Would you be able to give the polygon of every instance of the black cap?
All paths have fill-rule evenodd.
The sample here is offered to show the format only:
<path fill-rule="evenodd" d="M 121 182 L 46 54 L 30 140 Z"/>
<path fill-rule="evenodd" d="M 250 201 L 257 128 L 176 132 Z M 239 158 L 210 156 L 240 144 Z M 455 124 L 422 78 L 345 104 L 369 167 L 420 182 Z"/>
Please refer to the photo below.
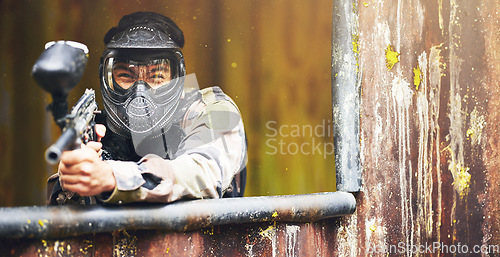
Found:
<path fill-rule="evenodd" d="M 136 12 L 125 16 L 120 21 L 117 27 L 111 28 L 104 37 L 104 42 L 107 48 L 154 48 L 158 49 L 165 48 L 182 48 L 184 44 L 184 38 L 182 30 L 169 18 L 157 13 L 151 12 Z"/>

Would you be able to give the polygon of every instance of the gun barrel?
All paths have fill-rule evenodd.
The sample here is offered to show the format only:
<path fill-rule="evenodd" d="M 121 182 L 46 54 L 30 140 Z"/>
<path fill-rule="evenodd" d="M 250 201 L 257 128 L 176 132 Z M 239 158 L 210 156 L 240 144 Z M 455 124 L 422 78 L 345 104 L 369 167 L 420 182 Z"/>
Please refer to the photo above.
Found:
<path fill-rule="evenodd" d="M 95 101 L 95 91 L 88 88 L 73 108 L 70 114 L 66 115 L 63 132 L 57 141 L 46 150 L 45 155 L 46 161 L 50 164 L 55 164 L 59 162 L 62 152 L 79 148 L 79 145 L 82 141 L 82 139 L 86 133 L 93 133 L 94 125 L 94 113 L 97 109 L 97 104 Z"/>
<path fill-rule="evenodd" d="M 63 151 L 68 150 L 74 145 L 77 135 L 76 129 L 72 128 L 67 128 L 62 134 L 57 141 L 46 150 L 45 154 L 45 158 L 48 163 L 52 164 L 56 164 L 59 162 L 61 155 Z"/>

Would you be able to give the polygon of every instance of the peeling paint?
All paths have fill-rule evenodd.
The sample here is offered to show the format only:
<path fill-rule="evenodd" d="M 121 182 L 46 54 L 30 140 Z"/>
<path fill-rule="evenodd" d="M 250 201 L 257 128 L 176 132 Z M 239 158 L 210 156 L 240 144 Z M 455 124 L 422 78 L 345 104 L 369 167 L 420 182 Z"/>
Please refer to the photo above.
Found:
<path fill-rule="evenodd" d="M 337 253 L 339 257 L 346 256 L 359 256 L 359 241 L 357 214 L 352 214 L 354 215 L 343 217 L 342 221 L 337 231 L 337 237 L 335 249 L 337 249 Z"/>
<path fill-rule="evenodd" d="M 431 153 L 432 149 L 429 149 L 429 142 L 432 138 L 434 131 L 432 127 L 432 111 L 433 107 L 431 101 L 437 99 L 429 97 L 429 89 L 427 83 L 427 70 L 428 62 L 426 52 L 423 52 L 418 58 L 418 64 L 417 68 L 418 72 L 415 72 L 415 77 L 418 77 L 418 83 L 414 83 L 417 88 L 421 84 L 421 89 L 417 94 L 417 101 L 416 105 L 417 109 L 418 125 L 418 157 L 416 177 L 417 179 L 417 198 L 416 203 L 417 207 L 415 239 L 417 245 L 422 245 L 421 239 L 425 236 L 431 238 L 433 229 L 433 206 L 432 202 L 433 186 L 432 166 Z"/>
<path fill-rule="evenodd" d="M 383 217 L 379 216 L 378 217 L 366 218 L 365 223 L 366 245 L 372 245 L 385 244 L 387 229 L 383 224 L 384 222 Z"/>
<path fill-rule="evenodd" d="M 286 246 L 287 251 L 286 256 L 299 256 L 298 234 L 300 231 L 300 227 L 296 225 L 286 225 L 286 240 L 287 248 Z"/>
<path fill-rule="evenodd" d="M 473 111 L 470 113 L 469 117 L 469 121 L 470 127 L 467 131 L 467 137 L 470 138 L 472 147 L 473 146 L 480 145 L 481 143 L 482 132 L 485 125 L 485 118 L 484 116 L 479 114 L 479 112 L 476 107 L 475 107 Z"/>
<path fill-rule="evenodd" d="M 469 187 L 470 179 L 469 169 L 465 163 L 465 142 L 464 138 L 466 131 L 464 127 L 465 123 L 465 113 L 462 109 L 462 99 L 460 89 L 461 89 L 460 80 L 461 66 L 464 60 L 457 56 L 457 49 L 460 45 L 460 39 L 461 25 L 458 21 L 458 5 L 454 0 L 450 0 L 450 23 L 448 28 L 448 32 L 450 36 L 449 40 L 450 90 L 449 94 L 450 96 L 449 110 L 450 129 L 449 127 L 450 148 L 449 150 L 451 157 L 448 164 L 448 168 L 452 175 L 453 179 L 453 185 L 455 190 L 462 200 L 467 193 Z M 452 213 L 452 219 L 455 219 L 456 200 Z"/>
<path fill-rule="evenodd" d="M 248 257 L 254 257 L 255 255 L 253 253 L 253 245 L 251 244 L 247 244 L 245 245 L 246 255 Z"/>
<path fill-rule="evenodd" d="M 429 162 L 433 165 L 431 173 L 436 173 L 437 197 L 436 202 L 438 203 L 435 208 L 437 221 L 434 224 L 434 230 L 439 232 L 442 221 L 442 212 L 443 212 L 441 204 L 442 198 L 442 184 L 441 169 L 440 146 L 441 148 L 439 119 L 440 107 L 441 83 L 441 79 L 444 75 L 445 66 L 442 62 L 441 49 L 443 44 L 430 47 L 429 60 L 429 109 L 431 117 L 430 126 L 430 133 L 431 149 L 435 154 L 430 155 L 430 159 Z M 440 232 L 437 233 L 437 241 L 440 241 Z"/>
<path fill-rule="evenodd" d="M 264 230 L 261 229 L 261 233 L 260 231 L 259 234 L 261 237 L 269 239 L 271 241 L 272 251 L 272 255 L 273 257 L 277 255 L 277 247 L 276 228 L 276 224 L 275 224 L 268 226 L 268 228 Z"/>
<path fill-rule="evenodd" d="M 453 184 L 455 189 L 459 195 L 462 199 L 467 195 L 469 191 L 470 185 L 471 176 L 469 172 L 470 168 L 464 166 L 463 163 L 456 163 L 452 160 L 449 165 L 449 169 L 453 176 L 453 180 L 454 180 Z"/>
<path fill-rule="evenodd" d="M 411 195 L 412 189 L 411 178 L 412 170 L 411 159 L 408 157 L 411 155 L 410 138 L 410 118 L 409 109 L 412 103 L 413 92 L 409 83 L 400 77 L 396 77 L 392 82 L 391 93 L 394 120 L 395 124 L 395 143 L 398 147 L 398 167 L 400 190 L 401 229 L 406 245 L 410 245 L 413 241 L 413 209 L 411 208 L 413 204 Z"/>
<path fill-rule="evenodd" d="M 439 27 L 441 30 L 441 35 L 445 34 L 444 33 L 444 24 L 442 12 L 443 12 L 443 0 L 438 0 L 438 15 Z"/>

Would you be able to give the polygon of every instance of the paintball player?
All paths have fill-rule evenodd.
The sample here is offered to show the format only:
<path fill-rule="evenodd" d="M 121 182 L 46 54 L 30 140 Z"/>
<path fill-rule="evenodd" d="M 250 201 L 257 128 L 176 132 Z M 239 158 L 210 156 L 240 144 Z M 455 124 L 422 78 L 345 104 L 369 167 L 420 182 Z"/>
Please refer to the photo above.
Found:
<path fill-rule="evenodd" d="M 184 44 L 183 32 L 172 20 L 160 14 L 149 12 L 138 12 L 124 16 L 116 27 L 110 29 L 104 37 L 105 48 L 100 63 L 101 90 L 104 106 L 104 125 L 96 125 L 97 142 L 89 142 L 79 149 L 63 152 L 58 168 L 58 173 L 49 178 L 48 204 L 87 203 L 171 202 L 176 200 L 243 196 L 246 176 L 246 159 L 247 145 L 241 116 L 235 103 L 217 87 L 202 89 L 188 88 L 184 60 L 181 50 Z"/>

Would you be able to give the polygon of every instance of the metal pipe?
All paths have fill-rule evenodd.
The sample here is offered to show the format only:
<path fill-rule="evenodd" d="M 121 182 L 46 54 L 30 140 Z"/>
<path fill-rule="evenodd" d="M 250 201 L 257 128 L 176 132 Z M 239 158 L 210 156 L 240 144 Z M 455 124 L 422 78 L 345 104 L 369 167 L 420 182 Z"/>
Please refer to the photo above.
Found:
<path fill-rule="evenodd" d="M 360 122 L 360 86 L 361 79 L 358 54 L 359 56 L 358 37 L 357 27 L 358 25 L 358 17 L 356 9 L 356 1 L 348 0 L 333 1 L 332 66 L 332 99 L 334 136 L 335 158 L 335 163 L 337 186 L 337 191 L 356 192 L 360 191 L 362 187 L 360 157 L 360 130 L 359 126 Z"/>
<path fill-rule="evenodd" d="M 124 229 L 157 229 L 165 231 L 188 231 L 210 226 L 259 222 L 277 221 L 310 222 L 322 219 L 350 214 L 354 213 L 356 206 L 356 200 L 352 194 L 341 192 L 332 192 L 302 195 L 254 197 L 214 199 L 185 201 L 164 205 L 104 206 L 99 205 L 85 206 L 43 206 L 0 208 L 0 238 L 58 238 L 93 233 L 107 232 Z"/>

